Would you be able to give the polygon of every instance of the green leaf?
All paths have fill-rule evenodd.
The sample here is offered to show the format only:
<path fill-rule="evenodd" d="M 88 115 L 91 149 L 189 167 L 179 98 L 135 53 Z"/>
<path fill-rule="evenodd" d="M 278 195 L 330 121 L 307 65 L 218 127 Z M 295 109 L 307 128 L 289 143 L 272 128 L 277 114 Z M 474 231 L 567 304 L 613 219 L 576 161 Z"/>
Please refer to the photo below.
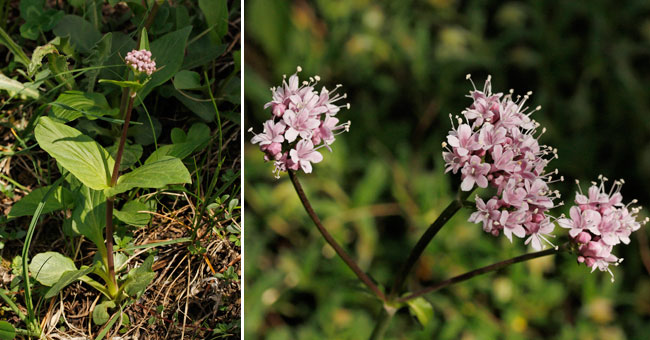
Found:
<path fill-rule="evenodd" d="M 98 67 L 103 66 L 110 57 L 111 49 L 113 41 L 113 36 L 111 32 L 105 34 L 102 38 L 92 49 L 89 56 L 84 59 L 84 63 L 91 67 Z M 87 91 L 92 93 L 97 79 L 102 69 L 91 69 L 86 72 L 87 82 L 88 82 Z"/>
<path fill-rule="evenodd" d="M 50 70 L 55 77 L 60 83 L 65 85 L 69 90 L 75 87 L 75 81 L 73 76 L 69 71 L 67 57 L 63 55 L 49 54 L 48 57 L 48 66 Z"/>
<path fill-rule="evenodd" d="M 35 85 L 31 83 L 22 83 L 16 80 L 7 77 L 3 74 L 0 73 L 0 90 L 8 91 L 10 96 L 18 95 L 38 99 L 40 95 Z"/>
<path fill-rule="evenodd" d="M 139 50 L 149 50 L 150 48 L 148 34 L 145 28 L 142 28 L 140 40 L 140 43 Z"/>
<path fill-rule="evenodd" d="M 122 160 L 120 164 L 120 171 L 127 169 L 134 165 L 141 158 L 143 151 L 143 147 L 139 144 L 131 144 L 125 143 L 122 156 Z M 107 148 L 107 150 L 115 159 L 117 152 L 119 145 L 119 140 L 115 144 Z"/>
<path fill-rule="evenodd" d="M 183 62 L 187 39 L 193 27 L 189 26 L 182 29 L 169 33 L 154 41 L 150 45 L 152 54 L 152 58 L 156 61 L 156 66 L 158 69 L 151 77 L 145 86 L 140 90 L 139 95 L 140 100 L 143 100 L 152 89 L 172 78 L 179 70 Z"/>
<path fill-rule="evenodd" d="M 114 214 L 116 218 L 125 223 L 130 225 L 137 226 L 145 226 L 150 222 L 152 215 L 148 213 L 139 213 L 139 211 L 155 211 L 156 200 L 150 200 L 146 202 L 142 202 L 136 199 L 137 200 L 132 200 L 125 203 L 121 210 L 114 210 Z"/>
<path fill-rule="evenodd" d="M 427 300 L 422 297 L 419 297 L 414 299 L 407 301 L 408 306 L 411 313 L 416 316 L 419 322 L 425 327 L 430 323 L 434 316 L 433 308 L 431 304 Z"/>
<path fill-rule="evenodd" d="M 0 321 L 0 339 L 5 340 L 11 340 L 15 338 L 16 334 L 15 328 L 8 322 L 6 321 Z"/>
<path fill-rule="evenodd" d="M 104 193 L 108 198 L 136 187 L 141 188 L 162 188 L 170 184 L 176 184 L 191 183 L 191 178 L 188 171 L 180 159 L 173 157 L 165 156 L 159 160 L 142 166 L 134 170 L 119 177 L 116 186 L 104 189 Z"/>
<path fill-rule="evenodd" d="M 105 227 L 106 219 L 106 198 L 102 190 L 94 190 L 86 186 L 82 186 L 77 197 L 76 207 L 72 215 L 72 222 L 71 229 L 77 233 L 83 235 L 93 242 L 99 248 L 104 249 L 104 236 L 103 231 Z"/>
<path fill-rule="evenodd" d="M 83 134 L 79 131 L 64 124 L 56 122 L 48 117 L 41 117 L 38 124 L 35 129 L 35 137 L 42 149 L 55 158 L 60 165 L 71 173 L 84 184 L 95 190 L 102 190 L 109 187 L 111 172 L 114 166 L 114 160 L 105 149 L 91 138 Z"/>
<path fill-rule="evenodd" d="M 177 90 L 198 89 L 202 87 L 199 74 L 196 72 L 185 70 L 180 70 L 174 77 L 173 82 L 174 86 Z"/>
<path fill-rule="evenodd" d="M 142 265 L 136 268 L 131 270 L 127 275 L 127 279 L 124 285 L 124 291 L 130 296 L 138 296 L 142 293 L 155 277 L 155 273 L 152 271 L 152 267 L 154 259 L 153 255 L 149 255 L 142 264 Z"/>
<path fill-rule="evenodd" d="M 14 218 L 24 216 L 32 216 L 39 203 L 43 200 L 45 195 L 51 186 L 45 186 L 34 190 L 13 205 L 7 217 L 10 218 Z M 41 213 L 41 214 L 45 214 L 66 208 L 71 208 L 74 203 L 74 197 L 71 191 L 66 188 L 59 186 L 52 192 L 46 201 Z"/>
<path fill-rule="evenodd" d="M 195 123 L 190 129 L 187 135 L 181 130 L 179 129 L 172 130 L 172 140 L 175 144 L 161 146 L 149 156 L 145 162 L 147 164 L 160 160 L 166 156 L 170 156 L 183 159 L 191 154 L 195 150 L 210 140 L 210 130 L 208 126 L 203 123 Z"/>
<path fill-rule="evenodd" d="M 88 267 L 83 269 L 71 271 L 67 271 L 63 273 L 60 278 L 47 292 L 44 297 L 48 299 L 57 295 L 60 290 L 61 290 L 70 284 L 78 280 L 83 276 L 90 273 L 95 269 L 92 267 Z"/>
<path fill-rule="evenodd" d="M 113 301 L 108 300 L 101 303 L 95 306 L 92 313 L 93 321 L 96 325 L 103 325 L 110 319 L 110 315 L 108 309 L 117 307 Z"/>
<path fill-rule="evenodd" d="M 120 81 L 108 79 L 101 79 L 100 78 L 99 83 L 107 83 L 111 84 L 116 85 L 123 88 L 130 88 L 136 91 L 143 87 L 143 86 L 144 85 L 137 81 Z"/>
<path fill-rule="evenodd" d="M 46 286 L 51 286 L 58 282 L 65 272 L 70 271 L 76 271 L 77 269 L 73 261 L 69 258 L 57 252 L 46 252 L 37 254 L 32 260 L 29 266 L 30 273 L 37 281 Z"/>
<path fill-rule="evenodd" d="M 215 43 L 219 43 L 228 30 L 228 9 L 226 0 L 199 0 L 199 6 L 206 18 L 207 23 L 212 29 L 210 33 L 211 38 Z"/>
<path fill-rule="evenodd" d="M 60 120 L 67 122 L 72 121 L 82 116 L 87 113 L 86 118 L 92 120 L 105 115 L 113 116 L 118 114 L 119 109 L 112 109 L 103 95 L 99 93 L 86 93 L 79 91 L 68 91 L 61 94 L 54 103 L 60 104 L 62 105 L 52 105 L 52 115 Z"/>
<path fill-rule="evenodd" d="M 183 6 L 176 6 L 175 8 L 174 6 L 176 21 L 176 29 L 180 29 L 190 25 L 190 20 L 189 13 L 187 7 Z"/>
<path fill-rule="evenodd" d="M 100 33 L 96 30 L 94 26 L 80 16 L 72 15 L 64 15 L 55 27 L 53 31 L 55 35 L 61 37 L 70 36 L 71 42 L 79 52 L 88 53 L 102 37 Z"/>
<path fill-rule="evenodd" d="M 208 36 L 203 36 L 188 46 L 187 53 L 183 62 L 182 69 L 190 70 L 209 63 L 224 53 L 227 47 L 227 44 L 214 44 Z"/>
<path fill-rule="evenodd" d="M 28 75 L 33 76 L 37 69 L 42 66 L 42 60 L 47 54 L 54 53 L 58 54 L 58 50 L 54 44 L 49 43 L 42 46 L 38 46 L 33 52 L 30 64 L 28 66 Z"/>

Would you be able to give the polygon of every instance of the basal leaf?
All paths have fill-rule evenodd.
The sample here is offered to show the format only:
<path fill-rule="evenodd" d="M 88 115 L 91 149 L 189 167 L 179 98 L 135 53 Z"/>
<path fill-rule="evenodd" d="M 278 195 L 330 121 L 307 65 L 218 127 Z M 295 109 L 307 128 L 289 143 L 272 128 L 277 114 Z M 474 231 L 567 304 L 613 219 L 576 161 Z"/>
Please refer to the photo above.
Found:
<path fill-rule="evenodd" d="M 69 258 L 57 252 L 46 252 L 37 254 L 32 260 L 29 266 L 30 273 L 37 281 L 46 286 L 52 286 L 58 281 L 59 281 L 63 274 L 68 271 L 76 271 L 77 269 L 73 261 Z"/>
<path fill-rule="evenodd" d="M 15 328 L 9 322 L 5 321 L 0 321 L 0 339 L 3 340 L 11 340 L 15 338 L 16 334 Z"/>
<path fill-rule="evenodd" d="M 151 254 L 146 259 L 141 266 L 131 270 L 127 275 L 127 279 L 124 285 L 124 291 L 130 296 L 137 296 L 141 294 L 151 282 L 155 276 L 155 274 L 152 269 L 154 258 Z"/>
<path fill-rule="evenodd" d="M 9 92 L 10 96 L 16 95 L 21 96 L 30 97 L 36 99 L 40 96 L 36 86 L 30 83 L 26 83 L 24 84 L 16 80 L 7 77 L 3 74 L 0 73 L 0 90 L 4 90 Z"/>
<path fill-rule="evenodd" d="M 42 201 L 50 186 L 45 186 L 34 190 L 13 205 L 7 217 L 10 218 L 14 218 L 24 216 L 32 216 L 38 205 Z M 74 204 L 74 198 L 72 192 L 66 188 L 59 186 L 52 192 L 46 201 L 41 213 L 41 214 L 45 214 L 66 208 L 72 208 Z"/>
<path fill-rule="evenodd" d="M 93 318 L 93 322 L 97 325 L 103 325 L 110 319 L 110 315 L 108 311 L 111 308 L 115 308 L 116 304 L 112 301 L 108 300 L 96 305 L 92 313 Z"/>
<path fill-rule="evenodd" d="M 92 272 L 94 268 L 92 267 L 88 267 L 83 269 L 64 272 L 56 283 L 49 289 L 45 295 L 45 298 L 48 299 L 55 296 L 61 290 L 70 284 L 79 279 L 83 276 L 88 274 Z"/>
<path fill-rule="evenodd" d="M 104 193 L 109 197 L 124 192 L 136 187 L 141 188 L 162 188 L 170 184 L 176 184 L 191 183 L 190 174 L 180 159 L 173 157 L 166 156 L 157 161 L 146 164 L 130 172 L 120 176 L 115 187 L 105 188 Z"/>
<path fill-rule="evenodd" d="M 102 190 L 109 187 L 111 174 L 114 164 L 114 160 L 105 149 L 91 138 L 83 134 L 79 131 L 64 124 L 56 122 L 48 117 L 41 117 L 38 124 L 35 129 L 35 137 L 42 149 L 55 158 L 60 165 L 71 173 L 84 184 L 95 190 Z"/>

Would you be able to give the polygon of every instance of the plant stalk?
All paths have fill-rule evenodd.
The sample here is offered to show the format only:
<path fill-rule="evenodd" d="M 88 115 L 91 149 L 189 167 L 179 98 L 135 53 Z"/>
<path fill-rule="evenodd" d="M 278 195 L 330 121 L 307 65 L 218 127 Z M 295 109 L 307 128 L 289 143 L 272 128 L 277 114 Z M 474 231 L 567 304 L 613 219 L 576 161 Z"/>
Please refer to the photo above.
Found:
<path fill-rule="evenodd" d="M 330 246 L 334 249 L 337 254 L 365 285 L 382 301 L 386 301 L 386 298 L 384 294 L 377 286 L 374 282 L 357 264 L 347 252 L 343 249 L 323 226 L 319 218 L 313 209 L 297 177 L 296 173 L 292 170 L 288 170 L 289 176 L 298 195 L 307 213 L 315 224 L 317 228 Z"/>
<path fill-rule="evenodd" d="M 377 322 L 370 337 L 370 340 L 378 340 L 383 339 L 385 333 L 388 328 L 389 324 L 397 310 L 397 308 L 385 305 L 383 305 L 377 320 Z"/>
<path fill-rule="evenodd" d="M 432 286 L 425 288 L 407 296 L 399 299 L 396 301 L 402 303 L 421 296 L 428 293 L 444 288 L 450 285 L 464 281 L 485 273 L 492 272 L 513 264 L 530 260 L 541 257 L 559 253 L 567 249 L 569 244 L 566 243 L 558 247 L 532 253 L 525 254 L 480 268 L 471 271 L 451 278 L 440 282 Z"/>
<path fill-rule="evenodd" d="M 392 301 L 402 289 L 407 277 L 430 242 L 441 228 L 445 225 L 447 221 L 453 217 L 455 213 L 463 207 L 461 196 L 452 201 L 432 224 L 428 228 L 415 245 L 399 273 L 396 277 L 388 297 L 389 301 Z"/>
<path fill-rule="evenodd" d="M 113 248 L 113 219 L 114 197 L 107 197 L 106 215 L 105 243 L 107 252 L 106 263 L 108 269 L 109 281 L 107 283 L 111 296 L 115 298 L 118 293 L 118 288 L 115 274 Z M 112 173 L 110 185 L 111 187 L 115 186 L 119 177 L 119 171 L 127 135 L 127 131 L 129 126 L 135 95 L 133 91 L 129 90 L 128 95 L 129 99 L 128 106 L 124 115 L 124 122 L 116 156 L 114 167 Z"/>

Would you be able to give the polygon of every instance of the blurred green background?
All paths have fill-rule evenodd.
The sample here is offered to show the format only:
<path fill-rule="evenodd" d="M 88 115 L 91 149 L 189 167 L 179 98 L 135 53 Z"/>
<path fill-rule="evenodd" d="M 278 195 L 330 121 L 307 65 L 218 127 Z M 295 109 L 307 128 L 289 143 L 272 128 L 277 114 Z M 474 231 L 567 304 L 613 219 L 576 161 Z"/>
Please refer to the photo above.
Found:
<path fill-rule="evenodd" d="M 340 136 L 313 174 L 300 176 L 316 210 L 330 231 L 380 283 L 388 284 L 421 234 L 449 202 L 460 179 L 444 173 L 440 145 L 449 129 L 448 113 L 457 114 L 471 102 L 465 96 L 472 87 L 464 75 L 470 72 L 479 87 L 490 73 L 496 91 L 534 92 L 528 105 L 544 107 L 533 116 L 548 130 L 540 142 L 558 147 L 560 158 L 551 163 L 567 180 L 555 185 L 567 203 L 572 202 L 576 188 L 573 180 L 592 181 L 601 173 L 611 178 L 625 178 L 624 201 L 637 197 L 642 205 L 650 206 L 650 1 L 530 1 L 526 2 L 429 0 L 425 1 L 388 1 L 340 0 L 303 1 L 251 0 L 245 2 L 245 128 L 253 127 L 258 133 L 271 113 L 261 107 L 270 99 L 269 87 L 279 85 L 282 74 L 292 74 L 298 64 L 303 67 L 302 77 L 319 74 L 326 86 L 342 83 L 352 107 L 337 114 L 341 120 L 352 120 L 351 132 Z M 626 259 L 621 266 L 613 269 L 617 282 L 611 283 L 608 273 L 592 273 L 568 254 L 515 265 L 497 273 L 479 277 L 426 296 L 434 311 L 424 326 L 406 309 L 401 309 L 391 323 L 387 339 L 647 339 L 650 329 L 650 254 L 647 227 L 633 235 L 631 245 L 615 247 L 614 253 Z M 247 339 L 363 339 L 368 337 L 380 306 L 359 284 L 354 275 L 324 242 L 303 209 L 286 175 L 276 181 L 257 147 L 245 143 L 245 335 Z M 430 244 L 408 284 L 411 289 L 529 251 L 520 239 L 511 245 L 505 237 L 494 238 L 467 221 L 469 210 L 458 213 Z M 558 226 L 555 234 L 566 235 Z"/>

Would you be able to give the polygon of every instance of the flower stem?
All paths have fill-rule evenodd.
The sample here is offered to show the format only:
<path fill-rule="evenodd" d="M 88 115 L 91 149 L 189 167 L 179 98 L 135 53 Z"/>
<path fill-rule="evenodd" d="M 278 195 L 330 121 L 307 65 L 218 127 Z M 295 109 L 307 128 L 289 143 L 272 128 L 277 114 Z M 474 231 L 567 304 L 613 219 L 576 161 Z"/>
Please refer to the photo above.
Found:
<path fill-rule="evenodd" d="M 480 268 L 471 271 L 451 278 L 438 283 L 432 286 L 428 287 L 402 298 L 397 300 L 399 302 L 405 302 L 423 295 L 446 287 L 453 284 L 468 280 L 476 276 L 501 269 L 512 264 L 518 263 L 549 255 L 553 255 L 568 249 L 568 242 L 556 248 L 552 248 L 545 250 L 522 255 L 506 260 L 499 262 Z"/>
<path fill-rule="evenodd" d="M 338 255 L 358 277 L 377 297 L 383 301 L 386 300 L 384 293 L 380 290 L 370 277 L 360 268 L 352 258 L 334 239 L 331 235 L 324 227 L 312 207 L 294 171 L 288 169 L 289 176 L 300 199 L 306 211 L 320 232 L 327 242 L 335 251 Z"/>
<path fill-rule="evenodd" d="M 385 333 L 389 325 L 392 318 L 397 310 L 397 308 L 385 305 L 383 305 L 377 320 L 377 322 L 370 337 L 370 340 L 378 340 L 383 339 Z"/>
<path fill-rule="evenodd" d="M 107 253 L 107 262 L 109 281 L 107 283 L 111 297 L 116 297 L 118 290 L 115 274 L 113 248 L 113 220 L 114 196 L 110 197 L 107 197 L 106 212 L 105 242 Z M 133 91 L 128 91 L 128 106 L 124 115 L 124 122 L 113 169 L 112 173 L 110 187 L 115 186 L 119 175 L 119 171 L 125 144 L 129 124 L 131 117 L 132 110 L 135 97 Z"/>
<path fill-rule="evenodd" d="M 432 224 L 428 228 L 415 245 L 408 257 L 400 272 L 396 277 L 388 297 L 388 301 L 392 301 L 401 290 L 410 272 L 430 242 L 451 217 L 463 206 L 463 202 L 470 193 L 466 193 L 460 192 L 457 198 L 452 201 Z"/>

